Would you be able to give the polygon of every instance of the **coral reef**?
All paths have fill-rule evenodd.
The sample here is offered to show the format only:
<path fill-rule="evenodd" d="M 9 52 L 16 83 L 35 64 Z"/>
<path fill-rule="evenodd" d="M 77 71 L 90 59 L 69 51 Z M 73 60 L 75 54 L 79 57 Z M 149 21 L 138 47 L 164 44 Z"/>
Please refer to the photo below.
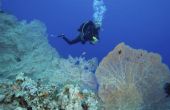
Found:
<path fill-rule="evenodd" d="M 13 82 L 0 83 L 0 109 L 11 110 L 61 110 L 100 110 L 100 103 L 98 97 L 93 92 L 86 89 L 81 89 L 78 84 L 74 85 L 73 84 L 69 84 L 62 86 L 58 86 L 54 84 L 42 84 L 40 79 L 36 81 L 33 80 L 25 76 L 24 77 L 24 73 L 19 73 L 21 74 L 18 74 L 15 81 Z"/>
<path fill-rule="evenodd" d="M 168 67 L 162 63 L 161 58 L 157 53 L 150 53 L 144 50 L 134 49 L 122 43 L 120 44 L 103 59 L 99 66 L 96 57 L 86 61 L 84 57 L 78 57 L 74 58 L 70 56 L 66 59 L 62 58 L 48 43 L 45 25 L 36 19 L 30 22 L 23 21 L 19 21 L 14 16 L 0 12 L 0 109 L 11 110 L 85 110 L 105 110 L 114 110 L 170 110 L 170 99 L 165 92 L 170 90 L 168 89 L 164 90 L 165 84 L 170 84 L 170 73 Z M 94 0 L 94 4 L 95 12 L 94 17 L 96 25 L 102 25 L 103 15 L 105 11 L 105 7 L 102 0 Z M 103 102 L 102 103 L 93 90 L 97 90 L 97 80 L 99 85 L 98 94 Z"/>
<path fill-rule="evenodd" d="M 4 13 L 0 13 L 0 64 L 1 62 L 0 69 L 0 78 L 13 79 L 15 78 L 16 74 L 22 72 L 29 76 L 31 76 L 34 80 L 34 78 L 38 79 L 39 78 L 45 78 L 46 80 L 47 81 L 55 83 L 62 83 L 71 82 L 78 83 L 83 86 L 83 85 L 87 85 L 90 89 L 94 89 L 95 90 L 97 86 L 96 85 L 94 74 L 94 70 L 97 64 L 97 62 L 95 58 L 88 61 L 84 60 L 84 58 L 71 58 L 71 57 L 67 59 L 61 58 L 54 48 L 51 47 L 48 43 L 47 37 L 46 30 L 45 26 L 40 21 L 36 20 L 34 20 L 29 23 L 25 21 L 18 21 L 14 16 Z"/>
<path fill-rule="evenodd" d="M 50 47 L 47 41 L 46 29 L 44 25 L 38 21 L 33 21 L 30 23 L 26 23 L 26 21 L 22 21 L 20 22 L 13 16 L 4 13 L 0 13 L 0 31 L 1 29 L 0 36 L 0 57 L 1 55 L 0 61 L 2 65 L 0 65 L 1 70 L 0 71 L 0 75 L 5 75 L 4 77 L 8 78 L 13 76 L 15 72 L 16 73 L 22 71 L 25 73 L 30 74 L 38 74 L 38 72 L 41 72 L 47 69 L 48 65 L 50 65 L 50 62 L 48 62 L 58 55 L 54 49 Z M 44 62 L 46 63 L 41 63 Z"/>
<path fill-rule="evenodd" d="M 59 60 L 57 59 L 52 61 L 52 66 L 56 67 L 54 68 L 49 70 L 48 74 L 44 74 L 43 77 L 49 77 L 49 75 L 52 75 L 54 77 L 50 77 L 50 81 L 54 82 L 58 82 L 56 83 L 61 84 L 65 82 L 68 83 L 79 83 L 81 87 L 84 87 L 89 88 L 95 90 L 96 90 L 97 86 L 97 83 L 95 78 L 95 74 L 92 72 L 96 70 L 97 64 L 97 59 L 95 58 L 92 59 L 87 61 L 84 58 L 80 57 L 74 58 L 70 56 L 68 57 L 70 58 L 66 59 L 60 58 Z M 60 80 L 55 80 L 58 79 Z"/>
<path fill-rule="evenodd" d="M 121 43 L 103 59 L 96 71 L 96 75 L 99 85 L 99 95 L 102 100 L 105 104 L 106 110 L 161 110 L 167 110 L 168 108 L 165 104 L 160 102 L 165 102 L 166 99 L 167 101 L 166 95 L 163 88 L 165 83 L 170 82 L 170 74 L 169 70 L 167 66 L 161 62 L 161 58 L 158 54 L 152 53 L 146 52 L 148 51 L 138 49 L 138 50 L 132 48 L 128 46 L 123 43 Z M 164 106 L 164 108 L 160 108 L 160 106 Z"/>

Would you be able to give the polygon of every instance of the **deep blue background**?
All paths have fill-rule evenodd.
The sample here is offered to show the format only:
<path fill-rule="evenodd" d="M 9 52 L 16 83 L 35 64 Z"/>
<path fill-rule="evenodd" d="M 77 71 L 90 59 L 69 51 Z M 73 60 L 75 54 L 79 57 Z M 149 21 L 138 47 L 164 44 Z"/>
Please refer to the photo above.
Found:
<path fill-rule="evenodd" d="M 101 40 L 98 44 L 94 46 L 87 44 L 86 45 L 78 44 L 71 46 L 67 44 L 61 39 L 57 38 L 49 37 L 49 41 L 54 48 L 59 52 L 61 56 L 66 57 L 70 54 L 70 55 L 75 56 L 80 56 L 82 52 L 86 52 L 85 58 L 89 58 L 96 57 L 100 60 L 120 42 L 124 42 L 134 48 L 139 48 L 158 53 L 163 57 L 163 62 L 167 64 L 170 68 L 170 0 L 105 0 L 105 2 L 107 9 L 103 23 L 102 30 L 100 34 Z M 49 36 L 53 34 L 56 36 L 61 33 L 65 33 L 69 38 L 73 38 L 78 34 L 77 29 L 81 23 L 87 20 L 92 19 L 93 11 L 92 5 L 93 1 L 91 0 L 3 0 L 3 8 L 6 12 L 11 13 L 17 16 L 20 20 L 25 19 L 29 21 L 34 19 L 38 19 L 46 24 Z"/>

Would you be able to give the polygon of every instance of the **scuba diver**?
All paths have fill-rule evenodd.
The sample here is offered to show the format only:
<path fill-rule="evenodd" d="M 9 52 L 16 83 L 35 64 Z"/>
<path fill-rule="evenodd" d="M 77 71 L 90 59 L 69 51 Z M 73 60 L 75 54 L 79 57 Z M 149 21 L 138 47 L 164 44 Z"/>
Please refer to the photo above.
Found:
<path fill-rule="evenodd" d="M 84 44 L 88 41 L 89 43 L 93 45 L 97 43 L 99 39 L 99 33 L 100 27 L 96 27 L 94 23 L 92 21 L 88 21 L 84 23 L 83 23 L 78 30 L 80 33 L 75 39 L 71 40 L 67 38 L 64 34 L 57 36 L 63 38 L 68 44 L 72 45 L 73 44 L 77 44 L 75 43 L 82 42 L 80 43 Z"/>

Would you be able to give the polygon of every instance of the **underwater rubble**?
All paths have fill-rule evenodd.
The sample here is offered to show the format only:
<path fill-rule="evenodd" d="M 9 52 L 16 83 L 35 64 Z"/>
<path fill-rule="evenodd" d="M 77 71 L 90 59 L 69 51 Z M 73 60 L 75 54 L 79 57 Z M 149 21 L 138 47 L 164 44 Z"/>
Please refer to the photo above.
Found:
<path fill-rule="evenodd" d="M 16 80 L 13 82 L 1 82 L 0 85 L 0 110 L 51 110 L 99 110 L 100 104 L 99 99 L 95 93 L 86 89 L 81 89 L 78 84 L 72 85 L 74 84 L 67 84 L 62 86 L 58 86 L 55 84 L 42 84 L 40 79 L 36 81 L 32 80 L 32 79 L 25 76 L 24 77 L 24 73 L 21 73 L 16 76 Z"/>

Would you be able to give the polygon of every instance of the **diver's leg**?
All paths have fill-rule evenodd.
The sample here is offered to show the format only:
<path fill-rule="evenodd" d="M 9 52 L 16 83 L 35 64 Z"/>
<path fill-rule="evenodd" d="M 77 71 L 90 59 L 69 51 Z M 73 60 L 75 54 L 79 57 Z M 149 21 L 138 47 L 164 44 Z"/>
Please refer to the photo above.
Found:
<path fill-rule="evenodd" d="M 72 40 L 69 40 L 67 37 L 63 36 L 62 38 L 69 44 L 71 44 L 69 45 L 75 44 L 79 42 L 81 42 L 81 37 L 79 36 Z"/>

